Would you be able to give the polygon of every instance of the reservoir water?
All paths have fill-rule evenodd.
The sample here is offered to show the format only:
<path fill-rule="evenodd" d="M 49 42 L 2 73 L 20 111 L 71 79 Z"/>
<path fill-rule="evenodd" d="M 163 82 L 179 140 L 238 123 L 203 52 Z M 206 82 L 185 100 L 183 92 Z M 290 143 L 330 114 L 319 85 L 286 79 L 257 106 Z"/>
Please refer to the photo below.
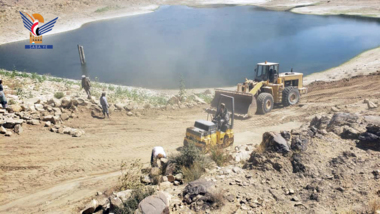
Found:
<path fill-rule="evenodd" d="M 302 15 L 284 11 L 270 11 L 251 6 L 221 6 L 202 8 L 195 8 L 184 6 L 163 6 L 153 13 L 107 20 L 85 24 L 80 29 L 58 34 L 44 36 L 42 44 L 55 46 L 52 50 L 27 50 L 24 45 L 29 45 L 29 32 L 25 29 L 25 40 L 0 46 L 0 68 L 31 72 L 75 79 L 80 79 L 83 71 L 78 56 L 77 44 L 83 45 L 87 63 L 85 71 L 92 80 L 96 77 L 102 82 L 162 89 L 178 88 L 181 75 L 185 81 L 186 88 L 233 86 L 247 78 L 252 78 L 256 63 L 265 61 L 280 62 L 280 72 L 288 71 L 292 68 L 298 72 L 302 72 L 306 75 L 340 65 L 364 51 L 380 45 L 380 22 L 375 19 L 353 17 Z M 56 25 L 59 25 L 59 18 Z"/>

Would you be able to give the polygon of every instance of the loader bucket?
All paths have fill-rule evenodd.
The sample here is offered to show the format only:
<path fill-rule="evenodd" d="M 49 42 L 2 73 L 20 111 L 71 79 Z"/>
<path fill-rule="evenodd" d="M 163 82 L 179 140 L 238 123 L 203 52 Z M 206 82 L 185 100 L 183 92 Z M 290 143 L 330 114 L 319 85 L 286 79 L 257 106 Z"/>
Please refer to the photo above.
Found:
<path fill-rule="evenodd" d="M 214 98 L 211 103 L 211 107 L 218 109 L 218 105 L 223 102 L 223 97 L 219 95 L 223 94 L 229 96 L 234 97 L 235 107 L 235 115 L 245 117 L 249 117 L 253 116 L 256 112 L 257 108 L 257 105 L 255 96 L 249 93 L 245 93 L 227 90 L 217 89 L 215 89 L 215 94 Z M 232 107 L 227 103 L 225 103 L 228 110 L 229 108 L 229 111 Z"/>

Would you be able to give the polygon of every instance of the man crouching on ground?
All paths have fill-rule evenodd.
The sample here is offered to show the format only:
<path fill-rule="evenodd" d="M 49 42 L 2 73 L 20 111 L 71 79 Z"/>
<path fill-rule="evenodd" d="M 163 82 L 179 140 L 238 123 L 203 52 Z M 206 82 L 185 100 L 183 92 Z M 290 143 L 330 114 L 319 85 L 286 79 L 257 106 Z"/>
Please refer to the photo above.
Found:
<path fill-rule="evenodd" d="M 163 148 L 164 147 L 158 146 L 156 147 L 154 147 L 152 151 L 151 158 L 151 165 L 152 167 L 156 167 L 157 165 L 157 159 L 166 158 L 167 158 L 166 154 Z"/>

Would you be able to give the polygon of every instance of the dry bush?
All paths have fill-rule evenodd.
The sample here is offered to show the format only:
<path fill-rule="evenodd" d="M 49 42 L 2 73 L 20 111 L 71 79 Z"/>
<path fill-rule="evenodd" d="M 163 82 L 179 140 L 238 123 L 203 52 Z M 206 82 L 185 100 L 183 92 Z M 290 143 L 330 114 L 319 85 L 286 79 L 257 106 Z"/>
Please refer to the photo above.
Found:
<path fill-rule="evenodd" d="M 193 165 L 189 167 L 184 167 L 184 165 L 181 169 L 182 173 L 183 173 L 184 179 L 186 182 L 190 182 L 196 180 L 197 180 L 203 175 L 205 171 L 203 167 L 198 163 L 194 163 Z"/>
<path fill-rule="evenodd" d="M 257 145 L 255 150 L 254 151 L 259 154 L 261 154 L 265 152 L 265 149 L 262 143 L 258 145 Z"/>
<path fill-rule="evenodd" d="M 213 189 L 215 190 L 211 191 L 211 201 L 214 203 L 218 204 L 220 207 L 224 205 L 225 203 L 224 192 L 222 190 L 218 189 Z"/>
<path fill-rule="evenodd" d="M 219 166 L 223 166 L 227 164 L 230 160 L 230 156 L 229 154 L 225 154 L 224 150 L 220 148 L 215 147 L 211 149 L 211 154 L 210 156 L 213 161 Z"/>
<path fill-rule="evenodd" d="M 134 189 L 138 189 L 142 187 L 143 185 L 140 181 L 140 180 L 142 173 L 141 171 L 143 167 L 143 165 L 140 161 L 142 160 L 138 159 L 137 159 L 129 163 L 125 162 L 122 162 L 120 170 L 122 175 L 119 177 L 120 187 L 119 189 L 121 190 Z"/>
<path fill-rule="evenodd" d="M 376 214 L 376 211 L 380 210 L 380 199 L 375 199 L 370 202 L 368 210 L 370 214 Z"/>

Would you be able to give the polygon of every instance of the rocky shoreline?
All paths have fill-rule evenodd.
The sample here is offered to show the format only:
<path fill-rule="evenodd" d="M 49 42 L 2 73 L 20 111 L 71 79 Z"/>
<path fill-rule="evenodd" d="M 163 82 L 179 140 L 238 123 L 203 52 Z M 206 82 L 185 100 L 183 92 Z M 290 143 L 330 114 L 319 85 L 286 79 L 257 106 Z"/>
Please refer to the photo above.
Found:
<path fill-rule="evenodd" d="M 332 114 L 324 114 L 316 116 L 309 122 L 296 129 L 279 132 L 267 132 L 263 134 L 261 144 L 255 147 L 249 144 L 226 149 L 222 152 L 230 157 L 227 162 L 220 166 L 214 164 L 205 168 L 205 172 L 202 178 L 194 181 L 186 182 L 187 176 L 181 173 L 175 173 L 175 159 L 162 159 L 158 161 L 158 167 L 154 167 L 143 170 L 147 174 L 141 174 L 141 183 L 145 189 L 149 188 L 155 193 L 140 201 L 135 213 L 190 213 L 194 212 L 217 213 L 256 213 L 267 212 L 324 213 L 334 212 L 343 213 L 380 213 L 380 165 L 376 162 L 380 157 L 380 117 L 342 112 L 337 112 Z M 111 193 L 98 193 L 80 213 L 120 213 L 129 205 L 128 201 L 135 197 L 133 188 Z M 355 200 L 354 206 L 349 202 Z"/>

